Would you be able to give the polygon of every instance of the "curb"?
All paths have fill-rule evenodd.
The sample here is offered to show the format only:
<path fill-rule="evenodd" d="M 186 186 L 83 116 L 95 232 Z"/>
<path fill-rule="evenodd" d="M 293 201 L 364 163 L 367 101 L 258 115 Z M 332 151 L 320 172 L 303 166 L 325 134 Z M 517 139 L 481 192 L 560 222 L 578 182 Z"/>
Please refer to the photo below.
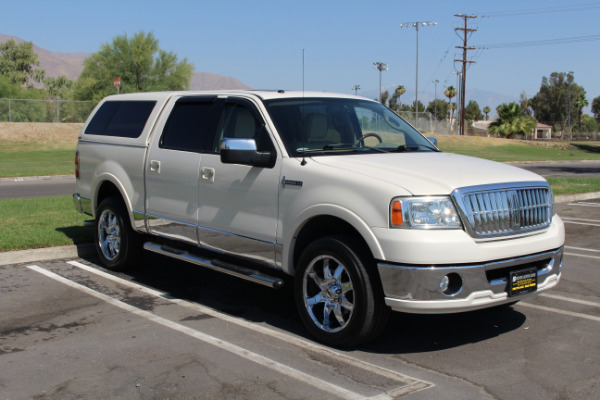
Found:
<path fill-rule="evenodd" d="M 554 195 L 554 203 L 566 203 L 576 201 L 588 200 L 596 198 L 600 198 L 600 192 L 592 192 L 588 193 L 584 193 L 567 195 Z"/>
<path fill-rule="evenodd" d="M 5 252 L 0 253 L 0 266 L 3 266 L 15 264 L 36 262 L 41 261 L 49 261 L 63 258 L 84 257 L 96 255 L 95 246 L 89 242 L 84 244 L 72 245 L 53 247 L 34 249 Z"/>
<path fill-rule="evenodd" d="M 45 176 L 38 176 L 16 177 L 8 177 L 0 178 L 0 183 L 5 182 L 26 182 L 39 181 L 62 180 L 75 180 L 75 175 L 49 175 Z"/>

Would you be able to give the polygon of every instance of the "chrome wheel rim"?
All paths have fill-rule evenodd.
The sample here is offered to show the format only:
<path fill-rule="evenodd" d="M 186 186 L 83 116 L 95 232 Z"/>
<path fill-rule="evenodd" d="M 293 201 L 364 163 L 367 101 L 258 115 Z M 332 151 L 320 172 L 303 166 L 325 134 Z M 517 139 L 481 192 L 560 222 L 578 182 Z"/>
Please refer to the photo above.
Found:
<path fill-rule="evenodd" d="M 99 218 L 98 227 L 98 237 L 99 245 L 103 255 L 107 260 L 112 261 L 119 255 L 121 240 L 119 221 L 117 215 L 110 210 L 104 210 Z"/>
<path fill-rule="evenodd" d="M 346 267 L 338 260 L 329 256 L 320 256 L 313 259 L 305 271 L 302 284 L 303 290 L 304 306 L 314 324 L 322 330 L 329 333 L 339 332 L 347 326 L 353 315 L 355 300 L 353 284 Z"/>

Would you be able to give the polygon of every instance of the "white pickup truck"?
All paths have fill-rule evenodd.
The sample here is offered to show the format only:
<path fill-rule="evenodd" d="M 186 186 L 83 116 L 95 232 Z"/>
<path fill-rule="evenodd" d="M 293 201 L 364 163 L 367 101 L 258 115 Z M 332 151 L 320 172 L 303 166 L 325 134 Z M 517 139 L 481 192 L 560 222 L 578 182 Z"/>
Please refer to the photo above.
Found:
<path fill-rule="evenodd" d="M 107 97 L 96 107 L 79 135 L 76 159 L 76 209 L 95 217 L 95 242 L 102 264 L 115 270 L 136 264 L 143 249 L 203 266 L 276 288 L 283 285 L 285 274 L 293 278 L 298 312 L 307 329 L 320 341 L 335 346 L 354 346 L 372 339 L 384 328 L 390 309 L 409 313 L 454 313 L 513 303 L 531 294 L 555 287 L 561 276 L 565 226 L 553 210 L 552 192 L 544 179 L 528 171 L 485 160 L 438 151 L 434 139 L 425 138 L 400 117 L 377 102 L 355 96 L 281 91 L 148 92 Z"/>

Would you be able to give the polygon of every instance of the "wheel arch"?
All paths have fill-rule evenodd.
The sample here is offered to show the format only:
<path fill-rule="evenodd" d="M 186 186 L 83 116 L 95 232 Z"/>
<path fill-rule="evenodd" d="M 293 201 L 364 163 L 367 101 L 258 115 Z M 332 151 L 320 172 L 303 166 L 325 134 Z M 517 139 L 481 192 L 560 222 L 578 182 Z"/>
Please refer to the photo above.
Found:
<path fill-rule="evenodd" d="M 376 237 L 366 223 L 355 214 L 349 211 L 336 206 L 315 206 L 310 209 L 300 214 L 296 220 L 300 221 L 289 235 L 286 242 L 291 244 L 284 248 L 283 260 L 285 260 L 284 269 L 291 275 L 295 275 L 296 264 L 302 252 L 309 243 L 320 237 L 335 235 L 350 235 L 360 242 L 374 259 L 383 259 L 383 251 Z"/>
<path fill-rule="evenodd" d="M 94 216 L 97 217 L 97 210 L 104 199 L 111 197 L 117 197 L 123 204 L 127 211 L 130 224 L 135 230 L 134 218 L 131 203 L 123 187 L 115 177 L 109 174 L 102 176 L 98 180 L 97 188 L 95 194 L 93 206 Z"/>

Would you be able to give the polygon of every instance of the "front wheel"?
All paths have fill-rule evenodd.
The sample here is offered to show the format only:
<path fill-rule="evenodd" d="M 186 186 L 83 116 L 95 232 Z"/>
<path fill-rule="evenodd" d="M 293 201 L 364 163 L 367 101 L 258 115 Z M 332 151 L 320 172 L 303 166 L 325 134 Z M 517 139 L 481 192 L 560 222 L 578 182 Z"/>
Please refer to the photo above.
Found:
<path fill-rule="evenodd" d="M 296 274 L 295 289 L 296 302 L 302 321 L 310 332 L 320 341 L 332 346 L 347 347 L 359 345 L 375 338 L 385 326 L 389 312 L 388 308 L 384 303 L 382 290 L 374 270 L 372 259 L 357 241 L 348 236 L 330 236 L 316 240 L 307 247 L 300 257 Z"/>
<path fill-rule="evenodd" d="M 109 197 L 101 202 L 97 212 L 95 231 L 95 243 L 98 255 L 103 265 L 110 269 L 117 270 L 123 270 L 134 266 L 138 261 L 141 255 L 141 241 L 139 235 L 133 231 L 129 223 L 126 210 L 122 202 L 114 197 Z"/>

